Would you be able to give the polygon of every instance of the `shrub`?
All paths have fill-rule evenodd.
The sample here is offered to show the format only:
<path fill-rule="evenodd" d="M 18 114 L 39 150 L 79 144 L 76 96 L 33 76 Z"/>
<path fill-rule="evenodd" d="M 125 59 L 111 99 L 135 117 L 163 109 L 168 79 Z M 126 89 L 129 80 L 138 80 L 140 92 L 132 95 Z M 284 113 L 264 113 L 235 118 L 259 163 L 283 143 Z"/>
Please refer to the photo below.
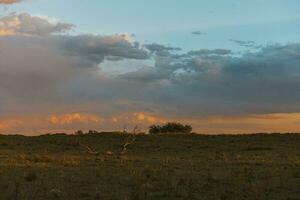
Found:
<path fill-rule="evenodd" d="M 94 130 L 89 130 L 88 133 L 89 135 L 93 135 L 98 134 L 98 131 Z"/>
<path fill-rule="evenodd" d="M 187 134 L 192 132 L 192 127 L 189 125 L 184 125 L 180 123 L 175 122 L 171 122 L 162 126 L 158 125 L 153 125 L 149 127 L 149 133 L 152 134 L 170 133 L 180 133 Z"/>
<path fill-rule="evenodd" d="M 83 135 L 85 133 L 81 130 L 77 130 L 75 133 L 75 135 Z"/>
<path fill-rule="evenodd" d="M 149 133 L 152 134 L 156 134 L 161 133 L 162 127 L 158 125 L 153 125 L 149 127 Z"/>

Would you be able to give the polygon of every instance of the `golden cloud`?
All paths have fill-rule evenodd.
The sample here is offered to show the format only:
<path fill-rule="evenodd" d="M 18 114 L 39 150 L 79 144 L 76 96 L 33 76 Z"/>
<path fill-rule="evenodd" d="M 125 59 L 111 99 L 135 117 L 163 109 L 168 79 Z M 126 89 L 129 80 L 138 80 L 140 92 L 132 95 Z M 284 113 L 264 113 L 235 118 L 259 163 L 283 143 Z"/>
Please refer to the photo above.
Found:
<path fill-rule="evenodd" d="M 34 135 L 59 132 L 72 133 L 78 129 L 87 130 L 91 129 L 94 130 L 104 131 L 121 130 L 125 123 L 129 127 L 133 127 L 137 125 L 144 131 L 147 131 L 148 126 L 154 124 L 162 124 L 171 121 L 175 121 L 192 125 L 195 132 L 207 134 L 233 134 L 254 133 L 263 132 L 267 133 L 276 132 L 300 132 L 300 113 L 276 113 L 272 114 L 250 115 L 246 116 L 226 117 L 219 116 L 213 117 L 207 117 L 191 119 L 189 118 L 169 118 L 142 112 L 136 112 L 134 113 L 125 113 L 115 116 L 100 117 L 92 114 L 82 113 L 56 114 L 45 116 L 26 116 L 7 119 L 0 119 L 0 132 L 7 134 L 14 133 L 30 135 Z"/>
<path fill-rule="evenodd" d="M 55 115 L 49 117 L 48 120 L 51 124 L 58 125 L 63 125 L 77 123 L 97 123 L 101 121 L 102 120 L 98 117 L 94 115 L 84 114 L 76 113 L 72 113 L 74 114 L 66 114 L 57 116 Z"/>
<path fill-rule="evenodd" d="M 13 31 L 11 30 L 1 29 L 0 27 L 0 36 L 5 36 L 14 35 L 17 34 Z"/>
<path fill-rule="evenodd" d="M 155 116 L 153 116 L 149 114 L 141 112 L 137 112 L 139 113 L 135 113 L 133 114 L 134 118 L 134 121 L 142 122 L 151 123 L 164 123 L 168 120 Z"/>
<path fill-rule="evenodd" d="M 40 36 L 44 36 L 49 35 L 55 33 L 62 33 L 71 30 L 74 26 L 73 24 L 57 22 L 52 22 L 48 17 L 33 16 L 27 13 L 13 13 L 7 16 L 1 17 L 0 18 L 0 36 L 15 35 L 32 36 L 36 35 Z"/>
<path fill-rule="evenodd" d="M 8 120 L 0 121 L 0 131 L 3 131 L 11 129 L 15 127 L 23 124 L 23 121 L 19 120 L 14 120 L 10 119 Z"/>
<path fill-rule="evenodd" d="M 21 0 L 0 0 L 0 4 L 11 4 L 21 2 Z"/>

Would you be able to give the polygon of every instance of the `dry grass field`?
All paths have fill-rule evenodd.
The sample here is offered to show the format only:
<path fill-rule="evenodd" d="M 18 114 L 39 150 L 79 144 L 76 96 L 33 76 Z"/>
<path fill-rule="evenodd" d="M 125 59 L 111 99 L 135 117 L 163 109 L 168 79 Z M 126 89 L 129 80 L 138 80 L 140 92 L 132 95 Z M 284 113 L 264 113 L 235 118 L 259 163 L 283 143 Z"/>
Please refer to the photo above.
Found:
<path fill-rule="evenodd" d="M 117 133 L 103 133 L 101 134 L 89 134 L 80 136 L 52 135 L 35 137 L 13 136 L 0 136 L 0 200 L 42 200 L 53 199 L 76 200 L 144 200 L 151 199 L 156 200 L 165 199 L 174 200 L 179 199 L 194 200 L 238 200 L 247 199 L 255 200 L 259 199 L 270 200 L 300 200 L 300 135 L 292 134 L 282 135 L 278 134 L 266 135 L 222 136 L 180 135 L 168 135 L 152 136 L 140 135 L 125 145 L 131 136 Z"/>

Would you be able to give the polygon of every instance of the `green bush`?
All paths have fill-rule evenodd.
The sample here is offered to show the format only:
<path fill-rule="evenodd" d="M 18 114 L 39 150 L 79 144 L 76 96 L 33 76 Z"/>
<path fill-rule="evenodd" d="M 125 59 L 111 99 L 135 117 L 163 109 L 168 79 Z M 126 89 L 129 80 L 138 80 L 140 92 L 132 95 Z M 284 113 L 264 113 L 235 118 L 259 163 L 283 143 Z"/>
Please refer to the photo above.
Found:
<path fill-rule="evenodd" d="M 149 133 L 151 134 L 174 133 L 180 133 L 187 134 L 192 132 L 192 127 L 189 125 L 184 125 L 180 123 L 175 122 L 171 122 L 162 126 L 158 125 L 153 125 L 149 127 Z"/>

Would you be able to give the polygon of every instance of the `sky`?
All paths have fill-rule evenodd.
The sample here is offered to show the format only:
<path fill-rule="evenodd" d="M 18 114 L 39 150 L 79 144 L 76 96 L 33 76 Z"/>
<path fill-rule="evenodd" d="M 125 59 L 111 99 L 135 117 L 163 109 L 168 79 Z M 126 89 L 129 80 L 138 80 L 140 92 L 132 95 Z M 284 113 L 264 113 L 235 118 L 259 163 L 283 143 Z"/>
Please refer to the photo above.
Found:
<path fill-rule="evenodd" d="M 59 0 L 0 0 L 0 133 L 35 135 L 51 132 L 64 132 L 71 133 L 78 129 L 121 130 L 125 127 L 129 129 L 136 125 L 145 131 L 150 124 L 161 124 L 171 121 L 176 121 L 192 125 L 197 133 L 224 134 L 267 132 L 300 132 L 300 2 L 296 0 L 254 0 L 250 1 L 232 0 L 190 0 L 175 2 L 171 0 L 133 0 L 129 2 L 118 0 L 67 0 L 63 1 Z"/>

